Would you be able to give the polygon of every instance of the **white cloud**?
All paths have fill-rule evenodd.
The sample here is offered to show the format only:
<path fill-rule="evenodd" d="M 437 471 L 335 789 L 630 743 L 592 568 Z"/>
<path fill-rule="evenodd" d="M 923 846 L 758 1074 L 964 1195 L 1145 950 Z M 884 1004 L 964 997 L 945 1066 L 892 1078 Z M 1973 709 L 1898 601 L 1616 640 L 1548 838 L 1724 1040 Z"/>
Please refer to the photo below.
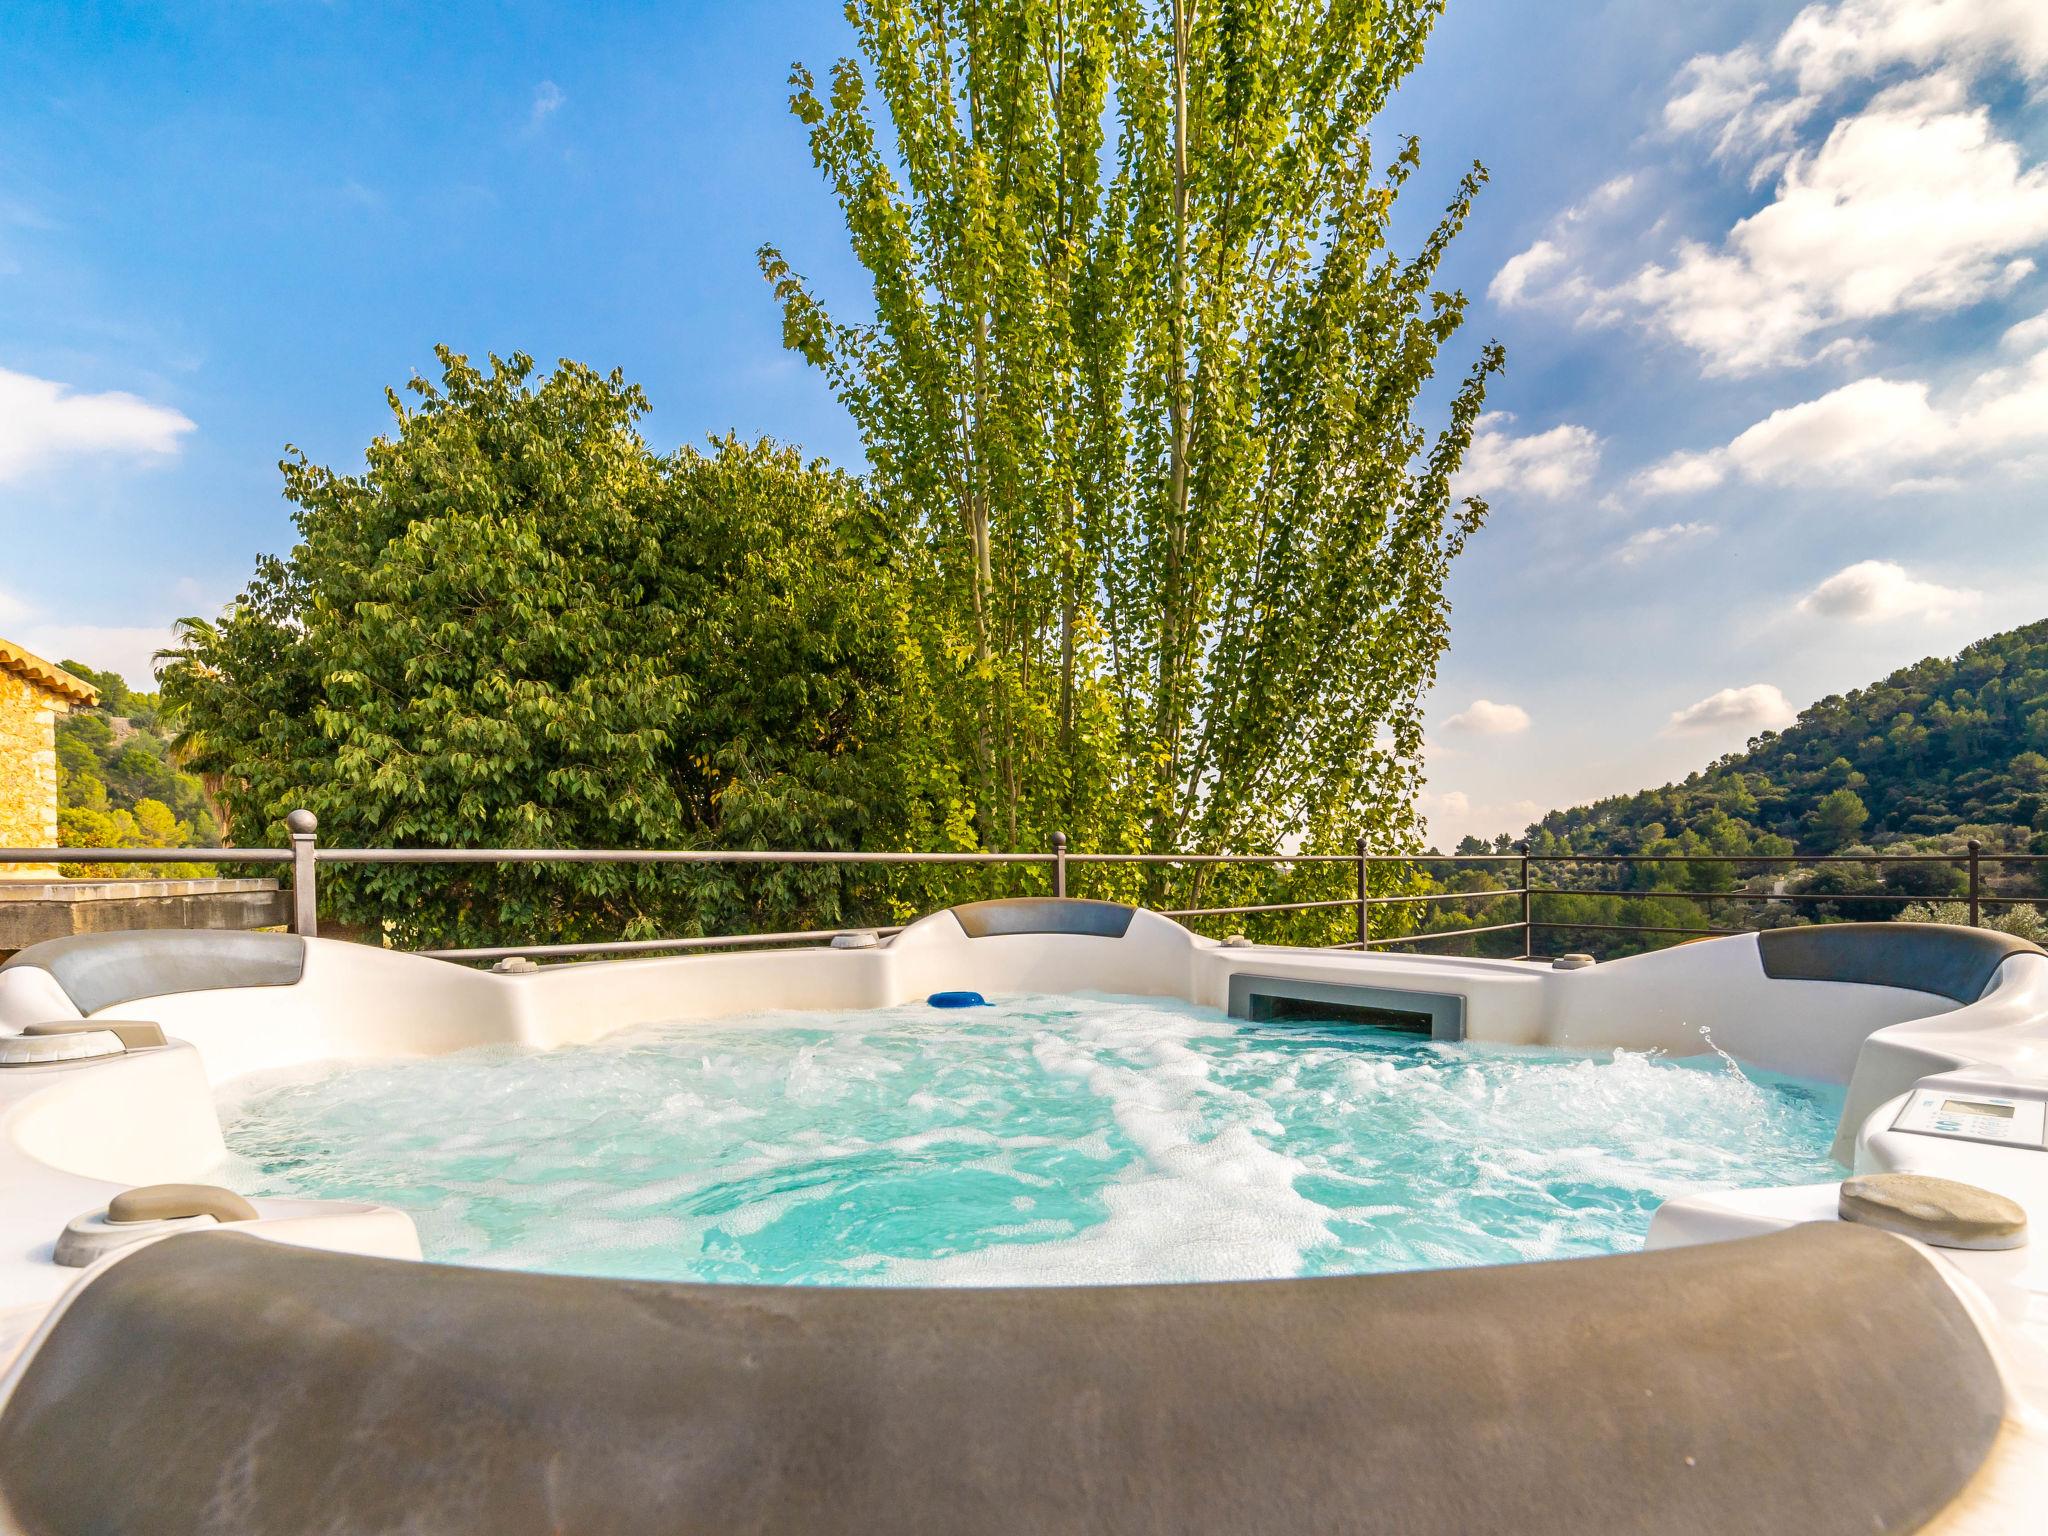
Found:
<path fill-rule="evenodd" d="M 1667 99 L 1663 114 L 1666 127 L 1677 133 L 1693 133 L 1709 128 L 1722 128 L 1745 113 L 1768 86 L 1768 67 L 1756 48 L 1746 45 L 1726 53 L 1695 56 L 1683 66 L 1673 86 L 1683 86 Z"/>
<path fill-rule="evenodd" d="M 1532 799 L 1475 803 L 1464 790 L 1426 791 L 1418 797 L 1417 806 L 1427 825 L 1429 837 L 1437 846 L 1448 849 L 1465 835 L 1475 835 L 1488 840 L 1500 832 L 1518 833 L 1542 816 L 1546 808 Z"/>
<path fill-rule="evenodd" d="M 1923 70 L 1937 64 L 1979 70 L 1993 63 L 2008 63 L 2029 77 L 2048 72 L 2048 9 L 2037 0 L 1843 0 L 1836 5 L 1812 4 L 1798 14 L 1779 39 L 1772 57 L 1775 66 L 1794 75 L 1801 91 L 1824 92 L 1902 65 Z"/>
<path fill-rule="evenodd" d="M 1814 399 L 1775 411 L 1720 448 L 1675 454 L 1634 476 L 1630 487 L 1642 495 L 1684 494 L 1709 489 L 1734 476 L 1761 485 L 1828 485 L 1862 487 L 1884 494 L 1955 488 L 1958 474 L 2048 446 L 2048 344 L 2041 350 L 2020 364 L 1988 370 L 1964 386 L 1937 395 L 1927 382 L 1876 377 L 1854 381 Z"/>
<path fill-rule="evenodd" d="M 1867 378 L 1845 385 L 1818 398 L 1776 411 L 1739 434 L 1725 449 L 1726 460 L 1748 480 L 1765 483 L 1870 479 L 1888 467 L 1921 462 L 1944 449 L 1951 430 L 1930 404 L 1929 387 L 1923 382 Z"/>
<path fill-rule="evenodd" d="M 1739 729 L 1746 733 L 1783 728 L 1796 720 L 1796 715 L 1778 686 L 1757 682 L 1740 688 L 1726 688 L 1671 714 L 1667 728 L 1668 734 L 1716 732 Z"/>
<path fill-rule="evenodd" d="M 1717 156 L 1765 151 L 1788 140 L 1801 122 L 1818 110 L 1825 96 L 1853 83 L 1874 80 L 1901 68 L 1923 73 L 1938 68 L 1969 77 L 2002 63 L 2031 78 L 2048 72 L 2048 12 L 2035 0 L 1843 0 L 1836 5 L 1810 4 L 1795 17 L 1768 52 L 1751 42 L 1723 54 L 1697 55 L 1680 70 L 1664 110 L 1665 126 L 1676 134 L 1713 133 Z"/>
<path fill-rule="evenodd" d="M 1715 158 L 1726 159 L 1757 155 L 1766 174 L 1784 161 L 1778 147 L 1785 145 L 1818 104 L 1808 97 L 1768 97 L 1770 68 L 1756 48 L 1746 45 L 1726 54 L 1696 56 L 1681 70 L 1664 110 L 1665 126 L 1676 134 L 1690 134 L 1713 130 Z"/>
<path fill-rule="evenodd" d="M 2019 322 L 2004 331 L 2000 341 L 2001 348 L 2008 351 L 2029 354 L 2048 349 L 2048 311 Z"/>
<path fill-rule="evenodd" d="M 1618 312 L 1610 315 L 1598 290 L 1582 276 L 1566 271 L 1573 258 L 1556 239 L 1538 239 L 1529 248 L 1507 260 L 1489 284 L 1489 297 L 1506 308 L 1529 302 L 1553 303 L 1566 298 L 1588 309 L 1599 311 L 1602 318 L 1619 318 Z M 1593 220 L 1619 206 L 1635 188 L 1638 177 L 1624 172 L 1599 185 L 1581 201 L 1565 209 L 1554 221 L 1561 238 L 1575 225 Z"/>
<path fill-rule="evenodd" d="M 1504 430 L 1515 418 L 1507 412 L 1494 412 L 1481 416 L 1452 488 L 1454 496 L 1487 495 L 1513 490 L 1553 501 L 1584 488 L 1598 468 L 1602 445 L 1598 436 L 1583 426 L 1564 424 L 1544 432 L 1516 437 Z"/>
<path fill-rule="evenodd" d="M 1814 353 L 1812 360 L 1817 363 L 1831 363 L 1847 365 L 1859 362 L 1873 350 L 1875 344 L 1870 338 L 1858 336 L 1840 336 L 1820 346 Z"/>
<path fill-rule="evenodd" d="M 1497 703 L 1487 699 L 1476 699 L 1464 710 L 1446 719 L 1444 725 L 1445 732 L 1468 735 L 1489 736 L 1516 734 L 1528 729 L 1532 720 L 1526 711 L 1518 705 Z"/>
<path fill-rule="evenodd" d="M 1677 452 L 1633 477 L 1630 485 L 1640 493 L 1655 496 L 1693 493 L 1715 487 L 1725 478 L 1726 472 L 1720 453 Z"/>
<path fill-rule="evenodd" d="M 1568 257 L 1559 245 L 1548 239 L 1540 239 L 1504 263 L 1489 285 L 1488 296 L 1504 307 L 1515 307 L 1532 299 L 1530 290 L 1540 279 L 1566 265 Z"/>
<path fill-rule="evenodd" d="M 165 457 L 176 453 L 181 436 L 194 430 L 194 423 L 178 411 L 153 404 L 123 392 L 80 394 L 62 384 L 0 368 L 0 482 L 60 460 L 100 456 Z"/>
<path fill-rule="evenodd" d="M 1632 535 L 1615 550 L 1612 558 L 1621 565 L 1635 565 L 1655 555 L 1664 554 L 1677 547 L 1711 538 L 1718 530 L 1714 524 L 1692 520 L 1641 530 Z"/>
<path fill-rule="evenodd" d="M 1545 237 L 1504 265 L 1488 291 L 1503 306 L 1551 305 L 1590 325 L 1632 320 L 1698 353 L 1707 374 L 1741 375 L 1780 365 L 1850 358 L 1866 342 L 1852 330 L 1892 316 L 1945 314 L 2009 292 L 2033 272 L 2048 239 L 2048 166 L 2029 163 L 2020 143 L 1999 131 L 1972 88 L 1990 66 L 2005 65 L 2030 78 L 2048 78 L 2048 5 L 2039 0 L 1846 0 L 1806 7 L 1778 38 L 1692 59 L 1677 75 L 1663 111 L 1667 130 L 1707 140 L 1714 158 L 1743 165 L 1753 185 L 1777 178 L 1772 200 L 1715 240 L 1684 239 L 1668 254 L 1626 275 L 1604 257 L 1628 244 L 1619 228 L 1583 230 L 1592 197 L 1561 214 Z M 1846 112 L 1822 113 L 1832 94 L 1851 84 L 1884 87 Z M 1828 123 L 1815 144 L 1812 123 Z"/>
<path fill-rule="evenodd" d="M 566 95 L 553 80 L 544 80 L 536 87 L 530 109 L 527 125 L 528 132 L 537 131 L 566 103 Z"/>
<path fill-rule="evenodd" d="M 1912 312 L 1949 312 L 2007 291 L 2034 269 L 2030 252 L 2048 242 L 2048 166 L 2025 167 L 2018 145 L 1994 131 L 1987 108 L 1967 104 L 1955 76 L 1938 76 L 1883 91 L 1866 109 L 1835 124 L 1818 149 L 1793 153 L 1770 205 L 1737 223 L 1718 247 L 1684 242 L 1671 263 L 1646 266 L 1621 289 L 1650 323 L 1701 355 L 1709 373 L 1746 374 L 1767 366 L 1805 360 L 1810 342 L 1821 330 Z"/>
<path fill-rule="evenodd" d="M 1914 578 L 1897 563 L 1867 559 L 1850 566 L 1823 581 L 1797 604 L 1801 612 L 1864 624 L 1914 616 L 1936 624 L 1977 603 L 1980 594 L 1968 590 L 1951 588 Z"/>
<path fill-rule="evenodd" d="M 1597 187 L 1584 204 L 1573 210 L 1574 214 L 1581 214 L 1597 209 L 1610 207 L 1622 201 L 1634 189 L 1637 177 L 1632 173 L 1624 173 L 1611 178 Z"/>

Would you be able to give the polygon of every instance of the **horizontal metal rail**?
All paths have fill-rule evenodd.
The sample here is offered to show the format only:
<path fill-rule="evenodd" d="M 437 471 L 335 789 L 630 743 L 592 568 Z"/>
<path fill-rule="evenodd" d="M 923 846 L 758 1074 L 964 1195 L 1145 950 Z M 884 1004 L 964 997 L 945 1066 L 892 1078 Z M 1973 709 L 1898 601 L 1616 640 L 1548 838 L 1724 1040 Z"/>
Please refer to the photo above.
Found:
<path fill-rule="evenodd" d="M 1455 901 L 1494 900 L 1506 897 L 1517 897 L 1530 893 L 1520 886 L 1482 891 L 1441 892 L 1370 897 L 1372 906 Z"/>
<path fill-rule="evenodd" d="M 1089 853 L 1070 853 L 1065 856 L 1069 863 L 1157 865 L 1301 864 L 1335 863 L 1349 865 L 1357 862 L 1357 854 L 1182 854 L 1093 852 Z M 1369 858 L 1394 857 L 1389 855 L 1368 855 Z"/>
<path fill-rule="evenodd" d="M 1513 922 L 1465 928 L 1452 928 L 1432 930 L 1413 934 L 1391 936 L 1366 940 L 1363 946 L 1355 945 L 1340 946 L 1347 948 L 1357 947 L 1372 948 L 1438 939 L 1468 937 L 1491 933 L 1523 929 L 1525 925 L 1519 919 Z"/>
<path fill-rule="evenodd" d="M 1053 864 L 1063 856 L 1046 852 L 571 849 L 482 848 L 319 848 L 314 855 L 320 863 L 619 863 Z M 83 862 L 206 862 L 289 863 L 291 850 L 265 847 L 9 848 L 0 848 L 0 863 Z M 1610 855 L 1530 853 L 1531 863 L 1602 864 L 1658 863 L 1715 864 L 1877 865 L 1920 863 L 1964 864 L 1967 854 L 1857 855 Z M 1069 864 L 1356 864 L 1356 854 L 1264 855 L 1068 853 L 1064 857 Z M 1521 855 L 1450 855 L 1369 853 L 1363 857 L 1370 864 L 1488 863 L 1514 862 Z M 1980 853 L 1984 863 L 2048 862 L 2048 853 Z"/>
<path fill-rule="evenodd" d="M 493 946 L 424 950 L 413 952 L 426 957 L 452 961 L 544 957 L 569 957 L 608 954 L 642 954 L 690 949 L 722 948 L 785 944 L 815 947 L 841 936 L 862 933 L 885 937 L 902 932 L 900 926 L 868 929 L 813 930 L 777 933 L 509 946 Z"/>
<path fill-rule="evenodd" d="M 0 848 L 0 863 L 228 863 L 289 864 L 293 856 L 289 850 L 265 848 L 74 848 L 47 849 Z"/>
<path fill-rule="evenodd" d="M 1346 897 L 1337 899 L 1261 904 L 1249 904 L 1190 909 L 1162 910 L 1160 915 L 1174 918 L 1356 907 L 1358 898 Z M 1457 901 L 1494 900 L 1523 894 L 1520 888 L 1479 892 L 1450 892 L 1370 897 L 1370 905 L 1377 906 L 1404 903 L 1431 903 Z"/>
<path fill-rule="evenodd" d="M 1541 853 L 1532 850 L 1527 856 L 1531 863 L 1618 865 L 1639 863 L 1708 864 L 1880 865 L 1900 863 L 1967 864 L 1969 852 L 1847 855 L 1746 853 L 1737 855 L 1698 853 L 1652 854 L 1597 854 Z M 1264 855 L 1155 855 L 1069 854 L 1072 862 L 1356 862 L 1356 854 L 1304 856 Z M 1367 853 L 1367 861 L 1378 864 L 1514 863 L 1524 856 L 1518 852 L 1477 855 L 1422 853 Z M 2048 862 L 2048 853 L 1979 851 L 1979 862 Z"/>
<path fill-rule="evenodd" d="M 1632 932 L 1713 936 L 1734 936 L 1753 931 L 1746 929 L 1686 927 L 1656 925 L 1538 920 L 1531 924 L 1531 928 L 1576 931 Z"/>
<path fill-rule="evenodd" d="M 888 852 L 737 850 L 623 850 L 470 848 L 466 849 L 320 849 L 315 852 L 317 862 L 339 864 L 506 864 L 510 863 L 609 864 L 873 865 L 931 864 L 976 865 L 1054 864 L 1060 856 L 1052 853 L 984 852 L 897 853 Z"/>
<path fill-rule="evenodd" d="M 1358 853 L 1286 854 L 1209 854 L 1074 852 L 1065 855 L 1069 863 L 1136 864 L 1355 864 L 1362 857 Z M 1417 864 L 1446 863 L 1492 864 L 1517 862 L 1524 856 L 1518 852 L 1481 854 L 1401 853 L 1367 853 L 1362 856 L 1369 863 Z"/>
<path fill-rule="evenodd" d="M 1346 897 L 1341 899 L 1225 906 L 1205 908 L 1162 910 L 1159 915 L 1175 918 L 1273 912 L 1298 911 L 1337 908 L 1352 908 L 1356 906 L 1356 898 Z"/>
<path fill-rule="evenodd" d="M 1561 895 L 1597 897 L 1613 899 L 1712 901 L 1784 901 L 1820 903 L 1853 901 L 1938 904 L 1967 902 L 1966 892 L 1956 892 L 1939 895 L 1919 895 L 1895 893 L 1821 892 L 1756 893 L 1744 892 L 1689 892 L 1665 890 L 1628 891 L 1607 889 L 1585 890 L 1557 887 L 1534 887 L 1531 894 L 1542 896 Z M 2048 903 L 2048 894 L 2029 896 L 2002 896 L 1983 894 L 1977 899 L 1983 904 L 2013 904 Z"/>
<path fill-rule="evenodd" d="M 1531 894 L 1544 896 L 1559 895 L 1599 897 L 1609 899 L 1660 899 L 1710 901 L 1872 901 L 1910 903 L 1943 899 L 1934 897 L 1895 893 L 1831 893 L 1797 892 L 1775 893 L 1674 891 L 1661 889 L 1638 891 L 1604 889 L 1582 890 L 1560 887 L 1534 887 Z"/>
<path fill-rule="evenodd" d="M 1934 863 L 1967 864 L 1973 855 L 1969 852 L 1859 855 L 1745 854 L 1741 855 L 1685 854 L 1548 854 L 1532 852 L 1529 856 L 1533 863 L 1618 864 L 1640 863 L 1729 864 L 1788 863 L 1802 865 L 1877 865 L 1901 863 Z M 1980 851 L 1974 856 L 1981 862 L 2048 862 L 2048 854 L 2022 853 L 1996 853 Z"/>

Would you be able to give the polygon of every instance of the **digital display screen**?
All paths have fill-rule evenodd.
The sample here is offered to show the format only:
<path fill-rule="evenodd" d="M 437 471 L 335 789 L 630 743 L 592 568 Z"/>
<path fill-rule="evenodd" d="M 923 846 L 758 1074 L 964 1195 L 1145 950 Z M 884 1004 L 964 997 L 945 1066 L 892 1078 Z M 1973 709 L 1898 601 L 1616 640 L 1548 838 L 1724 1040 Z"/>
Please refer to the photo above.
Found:
<path fill-rule="evenodd" d="M 1956 1099 L 1945 1099 L 1940 1112 L 1947 1114 L 1958 1114 L 2010 1119 L 2014 1116 L 2014 1105 L 2007 1103 L 1997 1103 Z"/>

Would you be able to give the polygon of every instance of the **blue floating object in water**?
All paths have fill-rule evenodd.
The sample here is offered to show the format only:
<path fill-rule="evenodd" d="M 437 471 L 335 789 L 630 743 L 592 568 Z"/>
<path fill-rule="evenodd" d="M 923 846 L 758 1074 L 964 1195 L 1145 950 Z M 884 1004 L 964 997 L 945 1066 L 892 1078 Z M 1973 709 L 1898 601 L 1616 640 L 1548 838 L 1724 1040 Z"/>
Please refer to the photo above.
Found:
<path fill-rule="evenodd" d="M 972 991 L 944 991 L 931 994 L 927 1000 L 930 1007 L 948 1009 L 987 1006 L 986 1000 L 980 993 Z"/>

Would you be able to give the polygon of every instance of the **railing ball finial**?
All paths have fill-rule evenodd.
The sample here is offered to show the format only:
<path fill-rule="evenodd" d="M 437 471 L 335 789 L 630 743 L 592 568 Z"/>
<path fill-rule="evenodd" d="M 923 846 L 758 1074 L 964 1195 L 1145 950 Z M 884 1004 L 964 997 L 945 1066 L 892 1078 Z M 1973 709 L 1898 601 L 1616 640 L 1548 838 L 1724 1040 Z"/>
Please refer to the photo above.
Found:
<path fill-rule="evenodd" d="M 310 810 L 299 808 L 289 813 L 285 819 L 286 828 L 290 833 L 298 835 L 309 835 L 315 833 L 318 824 L 317 817 Z"/>

